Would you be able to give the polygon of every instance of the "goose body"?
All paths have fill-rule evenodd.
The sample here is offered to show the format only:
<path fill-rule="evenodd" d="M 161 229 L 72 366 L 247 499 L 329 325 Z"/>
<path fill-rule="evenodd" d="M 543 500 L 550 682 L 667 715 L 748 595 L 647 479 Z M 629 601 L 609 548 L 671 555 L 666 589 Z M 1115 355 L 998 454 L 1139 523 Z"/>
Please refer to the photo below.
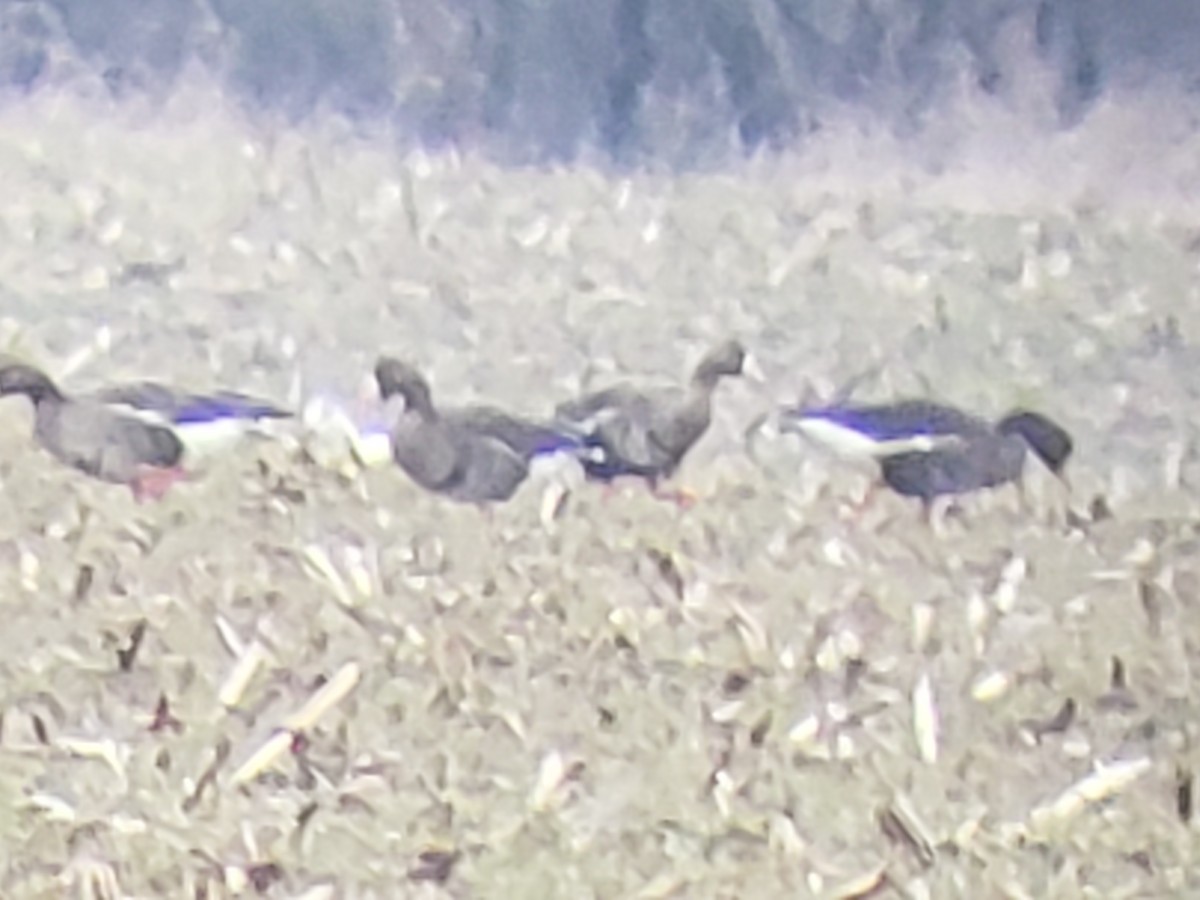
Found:
<path fill-rule="evenodd" d="M 810 408 L 795 408 L 784 410 L 781 416 L 781 430 L 799 434 L 843 456 L 877 458 L 909 451 L 920 452 L 960 440 L 966 435 L 990 433 L 991 425 L 985 420 L 951 406 L 914 398 L 889 404 L 863 405 L 844 405 Z"/>
<path fill-rule="evenodd" d="M 88 395 L 88 399 L 119 409 L 144 420 L 171 428 L 183 442 L 190 458 L 204 457 L 228 449 L 248 433 L 263 430 L 268 423 L 292 417 L 292 413 L 266 400 L 235 391 L 221 390 L 206 394 L 179 390 L 156 381 L 140 381 L 103 388 Z"/>
<path fill-rule="evenodd" d="M 425 489 L 461 502 L 490 503 L 509 499 L 528 475 L 530 462 L 538 455 L 579 449 L 583 444 L 577 436 L 515 416 L 493 407 L 480 405 L 445 411 L 435 408 L 427 380 L 411 366 L 393 357 L 383 357 L 376 363 L 375 374 L 382 398 L 401 396 L 405 403 L 390 432 L 393 460 L 414 482 Z"/>
<path fill-rule="evenodd" d="M 179 474 L 179 466 L 184 454 L 184 444 L 169 427 L 146 422 L 92 399 L 67 397 L 45 373 L 25 364 L 9 364 L 0 368 L 0 395 L 25 395 L 34 406 L 34 436 L 39 445 L 59 461 L 100 480 L 129 485 L 138 498 L 160 495 Z"/>
<path fill-rule="evenodd" d="M 1016 481 L 1022 475 L 1028 452 L 1032 452 L 1053 472 L 1059 475 L 1073 450 L 1073 440 L 1064 428 L 1042 414 L 1024 410 L 1011 412 L 995 424 L 954 407 L 925 400 L 905 400 L 890 404 L 783 410 L 781 429 L 801 434 L 843 455 L 876 459 L 884 482 L 899 494 L 930 500 L 943 495 L 967 493 Z"/>
<path fill-rule="evenodd" d="M 687 453 L 704 434 L 711 423 L 713 393 L 722 378 L 741 374 L 747 354 L 737 341 L 728 341 L 712 349 L 699 363 L 685 387 L 647 390 L 624 384 L 597 391 L 559 405 L 554 420 L 564 428 L 580 435 L 594 452 L 582 460 L 585 471 L 591 479 L 607 482 L 621 476 L 639 477 L 654 485 L 673 474 Z"/>
<path fill-rule="evenodd" d="M 1013 482 L 1022 475 L 1026 458 L 1026 444 L 1018 437 L 991 436 L 954 446 L 940 446 L 927 451 L 907 451 L 883 457 L 880 461 L 881 479 L 896 493 L 929 501 L 941 496 L 967 493 Z"/>

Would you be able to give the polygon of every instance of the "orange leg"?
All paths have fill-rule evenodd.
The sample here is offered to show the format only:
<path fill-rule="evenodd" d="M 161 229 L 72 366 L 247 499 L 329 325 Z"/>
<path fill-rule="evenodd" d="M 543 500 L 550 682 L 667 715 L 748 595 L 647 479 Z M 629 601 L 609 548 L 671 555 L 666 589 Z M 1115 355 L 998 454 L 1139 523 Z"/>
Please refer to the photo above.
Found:
<path fill-rule="evenodd" d="M 665 489 L 654 487 L 652 490 L 653 495 L 659 499 L 675 503 L 679 508 L 684 510 L 692 508 L 698 501 L 698 497 L 692 492 L 682 488 L 674 489 Z"/>
<path fill-rule="evenodd" d="M 161 499 L 175 483 L 186 478 L 186 472 L 181 467 L 163 468 L 145 466 L 140 468 L 137 474 L 130 484 L 133 495 L 138 502 Z"/>
<path fill-rule="evenodd" d="M 682 509 L 689 509 L 697 503 L 698 497 L 693 493 L 685 489 L 661 488 L 657 481 L 634 475 L 627 475 L 605 482 L 603 486 L 602 497 L 606 503 L 617 493 L 619 484 L 629 482 L 639 482 L 648 486 L 652 496 L 660 500 L 674 503 Z"/>
<path fill-rule="evenodd" d="M 859 500 L 850 502 L 848 506 L 854 517 L 859 517 L 866 513 L 877 500 L 885 487 L 884 483 L 879 478 L 871 481 L 863 495 Z"/>

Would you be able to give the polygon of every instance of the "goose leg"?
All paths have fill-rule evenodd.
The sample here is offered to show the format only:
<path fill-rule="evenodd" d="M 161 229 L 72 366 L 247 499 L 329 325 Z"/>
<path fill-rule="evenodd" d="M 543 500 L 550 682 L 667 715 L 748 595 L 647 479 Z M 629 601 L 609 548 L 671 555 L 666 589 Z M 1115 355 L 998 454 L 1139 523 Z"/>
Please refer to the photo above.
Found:
<path fill-rule="evenodd" d="M 693 492 L 685 488 L 665 489 L 656 486 L 652 488 L 652 495 L 657 499 L 673 503 L 683 510 L 692 508 L 698 501 L 698 496 Z"/>
<path fill-rule="evenodd" d="M 673 503 L 683 510 L 689 509 L 697 503 L 698 497 L 695 493 L 685 488 L 663 488 L 659 478 L 653 477 L 646 479 L 652 494 L 656 499 Z"/>
<path fill-rule="evenodd" d="M 961 509 L 953 496 L 942 496 L 923 502 L 925 520 L 934 537 L 940 540 L 948 536 L 948 524 L 951 518 L 957 515 L 961 515 Z"/>
<path fill-rule="evenodd" d="M 649 485 L 651 493 L 657 496 L 657 486 L 655 482 L 646 480 L 636 475 L 621 475 L 603 481 L 601 494 L 603 502 L 611 502 L 613 498 L 619 494 L 625 485 Z"/>
<path fill-rule="evenodd" d="M 853 500 L 843 506 L 843 510 L 849 510 L 849 518 L 857 520 L 861 518 L 872 506 L 876 501 L 885 485 L 882 481 L 877 479 L 871 482 L 861 498 L 855 501 Z"/>
<path fill-rule="evenodd" d="M 646 485 L 654 498 L 660 500 L 674 503 L 684 510 L 695 505 L 698 499 L 696 494 L 686 489 L 676 489 L 662 488 L 656 479 L 631 474 L 607 480 L 602 485 L 602 502 L 610 502 L 615 495 L 620 492 L 620 485 L 627 483 L 638 483 Z"/>
<path fill-rule="evenodd" d="M 130 484 L 135 499 L 139 502 L 161 499 L 177 481 L 182 480 L 187 476 L 181 467 L 164 468 L 145 466 L 140 468 L 137 474 Z"/>

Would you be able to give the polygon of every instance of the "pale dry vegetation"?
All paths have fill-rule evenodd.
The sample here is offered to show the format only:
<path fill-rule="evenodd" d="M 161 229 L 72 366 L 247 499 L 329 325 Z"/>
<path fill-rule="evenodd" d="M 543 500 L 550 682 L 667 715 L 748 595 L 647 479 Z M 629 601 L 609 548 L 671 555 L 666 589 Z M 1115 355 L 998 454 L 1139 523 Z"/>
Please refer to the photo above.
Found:
<path fill-rule="evenodd" d="M 679 177 L 501 169 L 478 160 L 396 155 L 384 141 L 329 129 L 270 130 L 241 121 L 203 93 L 144 117 L 46 95 L 0 112 L 0 307 L 6 344 L 77 386 L 133 375 L 242 387 L 297 404 L 317 393 L 351 399 L 380 349 L 414 358 L 447 400 L 487 399 L 538 414 L 583 385 L 631 373 L 674 379 L 715 338 L 741 336 L 767 376 L 721 387 L 717 422 L 678 478 L 702 497 L 692 509 L 573 483 L 561 507 L 543 500 L 560 482 L 540 476 L 490 516 L 421 494 L 391 467 L 361 471 L 312 435 L 250 446 L 153 506 L 60 468 L 31 445 L 23 402 L 0 403 L 0 641 L 0 892 L 6 897 L 722 897 L 1181 896 L 1200 892 L 1189 806 L 1200 638 L 1196 436 L 1197 222 L 1179 199 L 1086 183 L 1048 171 L 1017 183 L 954 169 L 939 177 L 838 152 Z M 1041 407 L 1070 426 L 1078 442 L 1070 496 L 1035 474 L 1024 508 L 1009 491 L 970 499 L 935 532 L 911 505 L 886 496 L 858 510 L 866 478 L 798 445 L 764 437 L 749 455 L 742 431 L 776 403 L 830 390 L 877 364 L 863 396 L 929 392 L 993 415 L 1020 401 Z"/>

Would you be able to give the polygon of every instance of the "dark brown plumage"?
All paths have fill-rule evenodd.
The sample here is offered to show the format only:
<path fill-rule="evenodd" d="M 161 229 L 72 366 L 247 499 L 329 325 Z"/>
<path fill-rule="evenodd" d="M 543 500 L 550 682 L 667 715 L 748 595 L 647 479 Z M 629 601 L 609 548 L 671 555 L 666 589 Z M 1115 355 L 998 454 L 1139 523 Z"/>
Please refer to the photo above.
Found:
<path fill-rule="evenodd" d="M 182 442 L 170 429 L 115 411 L 99 401 L 69 398 L 42 372 L 27 364 L 13 363 L 0 367 L 0 395 L 20 394 L 29 398 L 35 409 L 34 437 L 41 446 L 58 460 L 100 480 L 129 485 L 138 498 L 160 494 L 176 475 L 184 450 Z"/>
<path fill-rule="evenodd" d="M 606 482 L 625 475 L 641 477 L 653 485 L 674 473 L 687 453 L 707 430 L 711 421 L 713 394 L 722 377 L 741 375 L 746 355 L 740 342 L 729 340 L 712 349 L 698 364 L 687 386 L 681 389 L 644 390 L 628 385 L 617 385 L 560 405 L 556 411 L 556 420 L 566 428 L 575 429 L 597 452 L 596 456 L 582 459 L 588 477 Z"/>
<path fill-rule="evenodd" d="M 391 430 L 392 452 L 395 462 L 421 487 L 459 501 L 481 503 L 508 500 L 528 475 L 530 461 L 535 455 L 577 448 L 580 443 L 575 437 L 487 406 L 475 406 L 441 412 L 434 405 L 428 383 L 415 368 L 393 357 L 380 357 L 374 370 L 382 397 L 401 396 L 406 406 Z"/>

